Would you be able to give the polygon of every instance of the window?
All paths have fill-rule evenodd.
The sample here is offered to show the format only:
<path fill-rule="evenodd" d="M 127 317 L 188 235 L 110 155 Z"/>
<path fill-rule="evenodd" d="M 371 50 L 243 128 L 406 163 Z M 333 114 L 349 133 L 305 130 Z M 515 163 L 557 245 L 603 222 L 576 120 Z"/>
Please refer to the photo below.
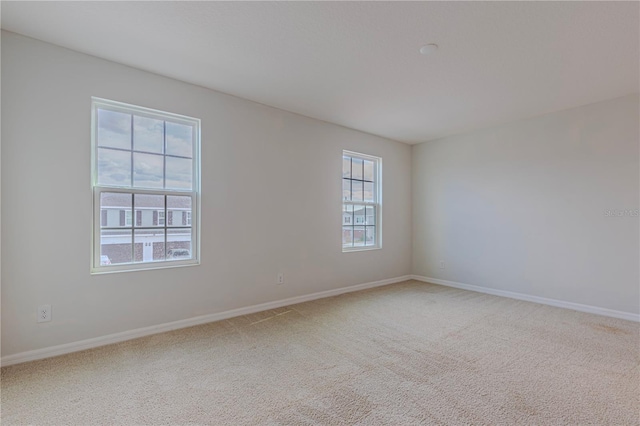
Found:
<path fill-rule="evenodd" d="M 144 269 L 171 266 L 193 265 L 199 262 L 199 236 L 196 218 L 199 212 L 199 179 L 200 120 L 178 115 L 101 99 L 92 98 L 92 173 L 94 224 L 92 251 L 92 273 Z M 172 221 L 172 217 L 183 219 Z"/>
<path fill-rule="evenodd" d="M 347 151 L 343 151 L 343 160 L 342 185 L 343 190 L 342 227 L 342 241 L 343 251 L 365 250 L 381 247 L 381 193 L 380 189 L 381 165 L 381 158 Z"/>

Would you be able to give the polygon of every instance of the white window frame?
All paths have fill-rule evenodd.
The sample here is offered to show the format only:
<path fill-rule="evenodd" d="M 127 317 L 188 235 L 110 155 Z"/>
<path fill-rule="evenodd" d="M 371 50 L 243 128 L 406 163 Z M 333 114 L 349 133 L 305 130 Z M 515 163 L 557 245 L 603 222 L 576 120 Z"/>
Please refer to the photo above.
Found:
<path fill-rule="evenodd" d="M 342 193 L 342 180 L 341 183 L 341 199 L 342 197 L 341 216 L 346 205 L 373 206 L 375 213 L 375 245 L 367 246 L 346 246 L 342 245 L 342 252 L 355 252 L 382 249 L 382 158 L 370 155 L 347 150 L 343 150 L 341 159 L 345 156 L 353 157 L 364 160 L 373 161 L 374 165 L 374 201 L 356 201 L 344 200 Z M 341 229 L 341 236 L 344 231 L 344 227 L 351 226 L 354 230 L 356 226 L 365 226 L 363 225 L 357 225 L 353 219 L 351 225 L 346 225 L 342 222 Z M 352 230 L 352 239 L 354 232 Z"/>
<path fill-rule="evenodd" d="M 200 132 L 201 124 L 200 119 L 99 98 L 92 96 L 91 117 L 91 166 L 92 170 L 91 177 L 93 211 L 91 251 L 91 273 L 96 274 L 191 266 L 200 265 L 200 259 L 200 142 L 201 136 Z M 113 111 L 189 125 L 193 127 L 192 160 L 192 190 L 158 189 L 124 186 L 98 185 L 98 133 L 97 113 L 98 109 L 107 109 Z M 149 262 L 135 262 L 119 264 L 101 265 L 100 259 L 101 253 L 101 212 L 100 199 L 103 192 L 115 193 L 160 195 L 169 196 L 174 195 L 190 197 L 192 218 L 191 229 L 191 258 L 183 260 L 161 260 Z M 131 209 L 124 210 L 130 212 L 130 222 L 128 225 L 125 212 L 125 227 L 132 227 L 132 252 L 136 244 L 133 238 L 135 219 L 135 205 Z M 168 208 L 165 201 L 165 234 L 174 227 L 167 225 L 167 214 Z M 165 251 L 167 238 L 165 236 Z"/>

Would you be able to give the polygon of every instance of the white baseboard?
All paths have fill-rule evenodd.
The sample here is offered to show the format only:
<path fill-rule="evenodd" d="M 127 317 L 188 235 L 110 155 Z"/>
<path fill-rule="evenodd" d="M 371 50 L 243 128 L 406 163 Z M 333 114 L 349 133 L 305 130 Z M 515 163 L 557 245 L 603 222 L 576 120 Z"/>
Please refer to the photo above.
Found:
<path fill-rule="evenodd" d="M 240 316 L 319 299 L 400 282 L 410 280 L 412 276 L 407 275 L 394 278 L 334 289 L 250 306 L 176 321 L 93 338 L 65 344 L 13 354 L 1 358 L 0 363 L 2 367 L 61 355 L 134 339 L 160 333 Z"/>
<path fill-rule="evenodd" d="M 422 276 L 412 275 L 411 278 L 415 280 L 451 287 L 483 293 L 542 304 L 584 312 L 622 319 L 631 321 L 640 322 L 640 315 L 638 314 L 581 304 L 519 293 L 467 284 Z"/>

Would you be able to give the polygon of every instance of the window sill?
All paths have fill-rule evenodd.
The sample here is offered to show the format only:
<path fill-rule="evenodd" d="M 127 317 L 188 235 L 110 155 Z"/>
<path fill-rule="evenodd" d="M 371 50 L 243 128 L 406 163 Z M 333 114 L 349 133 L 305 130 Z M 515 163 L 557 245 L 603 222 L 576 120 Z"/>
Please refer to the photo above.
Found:
<path fill-rule="evenodd" d="M 363 247 L 343 248 L 342 251 L 343 253 L 356 252 L 379 250 L 383 247 L 379 246 L 370 246 L 368 247 Z"/>
<path fill-rule="evenodd" d="M 91 275 L 97 275 L 127 272 L 131 272 L 152 270 L 156 270 L 194 266 L 200 266 L 200 260 L 186 260 L 184 261 L 174 261 L 168 262 L 164 261 L 144 263 L 135 263 L 118 265 L 94 267 L 90 270 Z"/>

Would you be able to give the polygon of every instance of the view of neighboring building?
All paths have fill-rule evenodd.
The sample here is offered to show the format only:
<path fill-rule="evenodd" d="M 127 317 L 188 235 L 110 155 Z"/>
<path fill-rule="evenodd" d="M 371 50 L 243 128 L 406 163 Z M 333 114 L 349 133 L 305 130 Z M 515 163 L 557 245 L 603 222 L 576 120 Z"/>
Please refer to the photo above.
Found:
<path fill-rule="evenodd" d="M 123 263 L 168 260 L 190 257 L 191 249 L 191 225 L 192 217 L 191 198 L 187 196 L 171 196 L 140 194 L 128 194 L 112 192 L 103 192 L 101 198 L 100 222 L 101 226 L 100 236 L 102 263 L 118 264 Z"/>
<path fill-rule="evenodd" d="M 342 235 L 343 246 L 359 247 L 366 246 L 376 246 L 375 210 L 373 206 L 355 205 L 343 205 L 342 224 L 343 228 Z"/>

